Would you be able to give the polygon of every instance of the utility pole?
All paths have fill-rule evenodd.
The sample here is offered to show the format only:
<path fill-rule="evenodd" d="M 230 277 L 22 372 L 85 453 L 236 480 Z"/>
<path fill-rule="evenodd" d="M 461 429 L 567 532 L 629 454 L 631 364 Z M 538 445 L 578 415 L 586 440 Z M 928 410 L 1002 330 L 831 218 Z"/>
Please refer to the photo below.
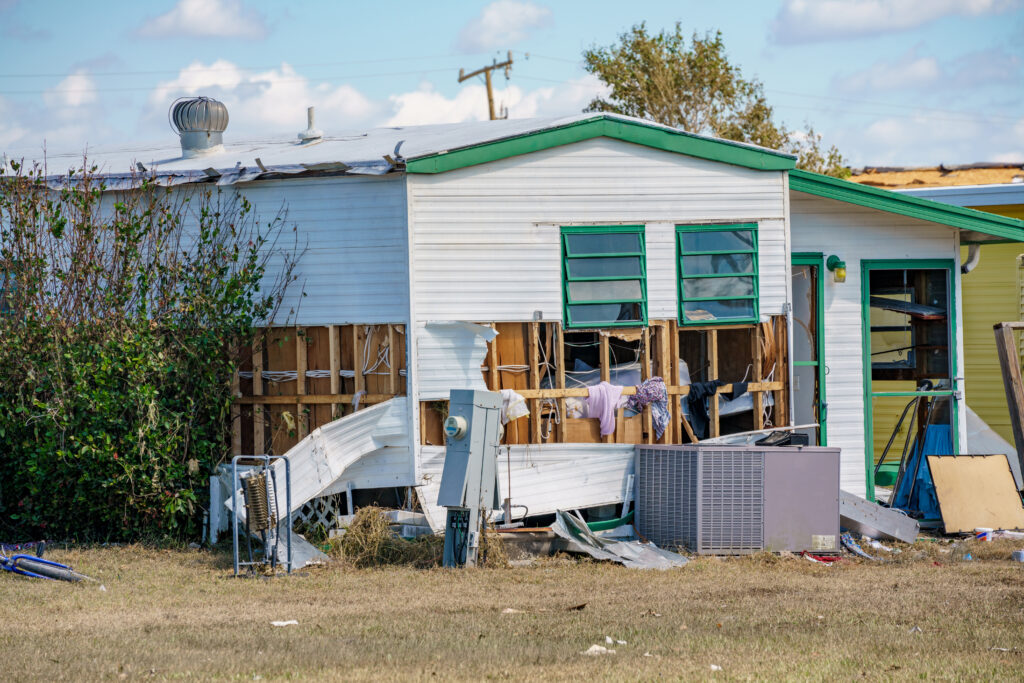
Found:
<path fill-rule="evenodd" d="M 499 63 L 492 61 L 492 65 L 486 66 L 467 74 L 461 68 L 459 76 L 458 82 L 461 83 L 470 78 L 483 74 L 485 78 L 488 102 L 490 120 L 495 120 L 499 118 L 495 112 L 492 84 L 492 71 L 501 68 L 505 69 L 505 76 L 508 80 L 513 61 L 511 51 L 508 51 L 506 61 Z M 503 114 L 500 118 L 507 118 L 507 109 Z"/>

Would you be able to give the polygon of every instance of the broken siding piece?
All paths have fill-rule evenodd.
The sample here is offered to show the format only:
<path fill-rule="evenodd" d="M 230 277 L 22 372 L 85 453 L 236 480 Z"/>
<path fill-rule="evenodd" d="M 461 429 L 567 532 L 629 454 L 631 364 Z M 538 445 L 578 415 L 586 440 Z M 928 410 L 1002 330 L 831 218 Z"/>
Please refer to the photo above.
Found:
<path fill-rule="evenodd" d="M 487 354 L 487 343 L 497 337 L 497 331 L 487 326 L 464 322 L 431 322 L 424 325 L 417 335 L 417 348 L 418 400 L 448 400 L 452 388 L 487 390 L 480 368 Z"/>

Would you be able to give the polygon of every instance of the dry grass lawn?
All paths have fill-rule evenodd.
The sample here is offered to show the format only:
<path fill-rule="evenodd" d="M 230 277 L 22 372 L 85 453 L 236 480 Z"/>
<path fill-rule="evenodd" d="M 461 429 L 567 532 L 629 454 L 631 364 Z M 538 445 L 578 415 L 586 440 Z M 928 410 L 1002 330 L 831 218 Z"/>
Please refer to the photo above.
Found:
<path fill-rule="evenodd" d="M 1006 680 L 1024 677 L 1024 565 L 1005 560 L 1016 543 L 971 544 L 975 562 L 954 562 L 943 544 L 920 542 L 889 565 L 844 561 L 831 569 L 799 558 L 700 559 L 671 572 L 640 572 L 609 565 L 562 559 L 524 568 L 457 571 L 404 569 L 354 570 L 336 565 L 289 578 L 244 580 L 230 579 L 230 559 L 223 552 L 160 550 L 132 547 L 53 551 L 50 555 L 100 579 L 107 589 L 0 576 L 0 669 L 8 680 L 229 679 L 423 680 L 444 679 L 817 679 L 821 680 L 930 678 Z M 625 642 L 614 655 L 586 656 L 579 654 L 608 636 Z M 272 627 L 270 621 L 296 619 L 298 626 Z"/>

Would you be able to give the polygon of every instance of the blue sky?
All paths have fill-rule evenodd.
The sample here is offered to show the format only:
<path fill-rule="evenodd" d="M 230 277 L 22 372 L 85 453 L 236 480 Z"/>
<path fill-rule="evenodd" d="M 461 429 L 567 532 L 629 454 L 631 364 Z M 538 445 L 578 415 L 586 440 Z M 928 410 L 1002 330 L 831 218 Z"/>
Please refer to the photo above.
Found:
<path fill-rule="evenodd" d="M 228 104 L 231 122 L 225 138 L 238 140 L 297 133 L 305 127 L 305 106 L 317 105 L 318 127 L 331 134 L 375 126 L 460 121 L 487 118 L 483 82 L 456 83 L 459 69 L 471 70 L 513 51 L 511 78 L 497 77 L 498 98 L 514 118 L 578 113 L 602 86 L 580 66 L 584 48 L 611 44 L 632 25 L 644 20 L 653 31 L 681 22 L 685 31 L 722 30 L 730 57 L 748 77 L 760 78 L 779 118 L 795 129 L 808 121 L 855 166 L 1024 161 L 1024 0 L 775 0 L 724 2 L 632 2 L 527 0 L 404 2 L 201 0 L 104 1 L 92 2 L 0 0 L 0 154 L 39 157 L 43 149 L 71 151 L 172 140 L 166 110 L 176 97 L 195 94 L 214 96 Z"/>

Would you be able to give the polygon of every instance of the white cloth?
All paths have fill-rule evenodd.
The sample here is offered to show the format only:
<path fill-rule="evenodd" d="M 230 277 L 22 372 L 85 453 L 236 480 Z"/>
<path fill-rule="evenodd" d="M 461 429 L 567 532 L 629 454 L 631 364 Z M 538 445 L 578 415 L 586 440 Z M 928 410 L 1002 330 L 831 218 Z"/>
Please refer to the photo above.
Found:
<path fill-rule="evenodd" d="M 519 418 L 530 414 L 524 397 L 513 390 L 509 389 L 501 389 L 500 393 L 502 397 L 502 403 L 501 420 L 502 424 L 506 424 Z"/>

